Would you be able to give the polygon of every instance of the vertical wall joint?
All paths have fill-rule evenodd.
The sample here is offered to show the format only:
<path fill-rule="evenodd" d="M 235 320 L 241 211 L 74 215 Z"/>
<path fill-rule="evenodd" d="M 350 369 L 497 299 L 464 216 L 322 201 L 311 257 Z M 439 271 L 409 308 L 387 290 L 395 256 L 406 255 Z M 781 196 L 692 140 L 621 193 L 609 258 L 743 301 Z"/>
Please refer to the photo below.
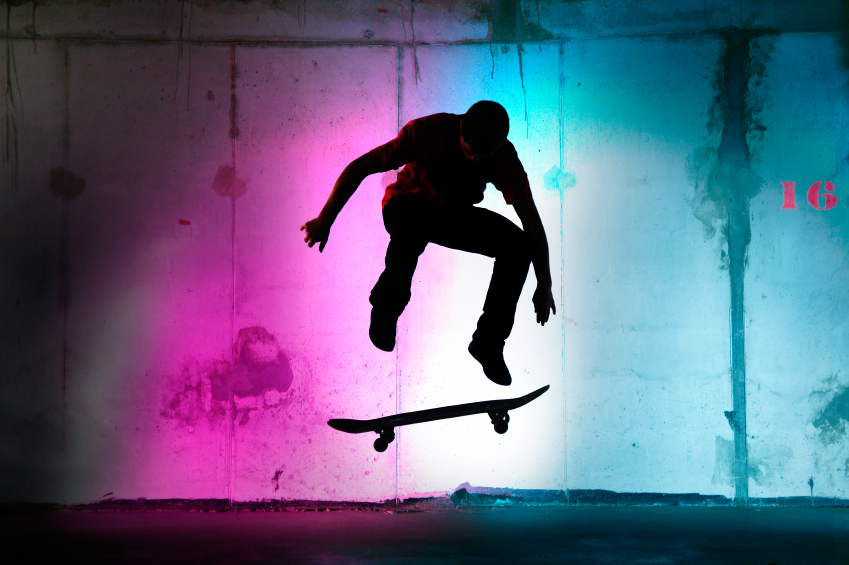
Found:
<path fill-rule="evenodd" d="M 233 189 L 231 203 L 231 288 L 232 295 L 231 312 L 231 367 L 236 367 L 236 333 L 235 329 L 236 317 L 236 205 L 237 191 Z M 236 451 L 235 424 L 236 408 L 234 394 L 232 389 L 229 394 L 229 410 L 226 459 L 228 472 L 228 503 L 232 506 L 235 493 L 236 469 Z M 230 114 L 231 162 L 233 170 L 233 182 L 236 182 L 237 167 L 236 158 L 236 140 L 239 135 L 237 112 L 237 104 L 236 83 L 237 79 L 236 42 L 231 40 L 230 45 L 231 97 Z"/>

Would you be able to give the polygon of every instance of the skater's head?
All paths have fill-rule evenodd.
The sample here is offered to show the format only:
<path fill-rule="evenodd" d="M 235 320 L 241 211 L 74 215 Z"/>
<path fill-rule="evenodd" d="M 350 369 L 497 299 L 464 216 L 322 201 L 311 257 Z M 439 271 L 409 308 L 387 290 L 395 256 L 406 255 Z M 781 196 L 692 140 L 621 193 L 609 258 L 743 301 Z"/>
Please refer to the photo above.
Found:
<path fill-rule="evenodd" d="M 471 106 L 467 112 L 461 116 L 461 146 L 467 159 L 473 161 L 489 157 L 501 147 L 506 139 L 509 131 L 509 117 L 503 106 L 494 101 L 479 101 Z"/>

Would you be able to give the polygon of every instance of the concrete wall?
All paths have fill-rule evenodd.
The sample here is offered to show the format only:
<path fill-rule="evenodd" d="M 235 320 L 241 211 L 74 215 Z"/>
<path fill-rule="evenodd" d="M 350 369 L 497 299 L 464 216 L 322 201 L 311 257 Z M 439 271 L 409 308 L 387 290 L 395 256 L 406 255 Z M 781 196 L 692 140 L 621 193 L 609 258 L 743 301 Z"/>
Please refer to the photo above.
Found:
<path fill-rule="evenodd" d="M 811 11 L 794 2 L 639 2 L 613 9 L 602 2 L 501 2 L 431 3 L 12 2 L 0 57 L 3 76 L 0 253 L 0 500 L 79 503 L 108 498 L 180 498 L 377 500 L 451 491 L 460 484 L 492 487 L 718 494 L 736 498 L 813 495 L 846 497 L 849 489 L 846 292 L 849 199 L 846 195 L 846 58 L 838 2 Z M 392 138 L 408 119 L 440 111 L 462 113 L 477 99 L 498 99 L 511 114 L 511 138 L 525 166 L 549 238 L 558 314 L 545 328 L 533 323 L 531 273 L 505 354 L 515 379 L 509 390 L 490 384 L 465 350 L 483 301 L 492 261 L 430 245 L 420 262 L 394 354 L 379 352 L 368 341 L 369 292 L 381 269 L 387 240 L 378 203 L 394 172 L 367 178 L 338 219 L 324 254 L 304 246 L 298 226 L 318 213 L 340 171 L 354 157 Z M 386 453 L 373 452 L 371 434 L 350 437 L 326 426 L 330 417 L 370 417 L 530 392 L 547 383 L 552 390 L 512 416 L 509 433 L 496 436 L 485 415 L 402 428 Z M 815 181 L 834 183 L 837 205 L 816 211 L 805 198 Z M 519 221 L 492 187 L 482 205 Z M 796 209 L 782 209 L 785 181 L 796 181 Z"/>

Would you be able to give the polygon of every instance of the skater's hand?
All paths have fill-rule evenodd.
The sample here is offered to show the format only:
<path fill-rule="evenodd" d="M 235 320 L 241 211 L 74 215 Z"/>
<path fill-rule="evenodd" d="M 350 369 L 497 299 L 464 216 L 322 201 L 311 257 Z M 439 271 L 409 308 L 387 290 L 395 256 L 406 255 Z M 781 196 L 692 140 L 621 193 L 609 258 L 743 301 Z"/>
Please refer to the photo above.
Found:
<path fill-rule="evenodd" d="M 536 321 L 544 326 L 549 319 L 549 312 L 556 314 L 556 309 L 554 300 L 550 285 L 548 286 L 542 285 L 538 285 L 532 300 L 534 305 L 534 309 L 536 313 Z"/>
<path fill-rule="evenodd" d="M 320 216 L 307 222 L 300 227 L 300 231 L 305 231 L 305 236 L 304 240 L 310 248 L 317 243 L 319 243 L 319 251 L 322 253 L 329 237 L 329 233 L 332 222 L 326 221 Z"/>

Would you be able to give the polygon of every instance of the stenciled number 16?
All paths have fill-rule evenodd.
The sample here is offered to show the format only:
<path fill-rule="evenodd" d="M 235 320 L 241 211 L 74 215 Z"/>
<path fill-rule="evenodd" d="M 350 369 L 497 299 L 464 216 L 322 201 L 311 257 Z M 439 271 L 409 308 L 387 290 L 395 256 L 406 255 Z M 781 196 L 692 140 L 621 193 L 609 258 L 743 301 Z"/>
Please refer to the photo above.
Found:
<path fill-rule="evenodd" d="M 807 200 L 810 206 L 817 210 L 831 210 L 836 206 L 838 199 L 836 195 L 831 193 L 835 190 L 834 184 L 828 181 L 819 181 L 812 184 L 807 191 Z M 795 203 L 796 190 L 795 185 L 795 181 L 785 181 L 780 183 L 783 185 L 783 205 L 780 209 L 798 209 Z M 820 206 L 822 197 L 824 200 L 824 205 Z M 825 191 L 822 195 L 820 191 L 821 187 Z"/>

